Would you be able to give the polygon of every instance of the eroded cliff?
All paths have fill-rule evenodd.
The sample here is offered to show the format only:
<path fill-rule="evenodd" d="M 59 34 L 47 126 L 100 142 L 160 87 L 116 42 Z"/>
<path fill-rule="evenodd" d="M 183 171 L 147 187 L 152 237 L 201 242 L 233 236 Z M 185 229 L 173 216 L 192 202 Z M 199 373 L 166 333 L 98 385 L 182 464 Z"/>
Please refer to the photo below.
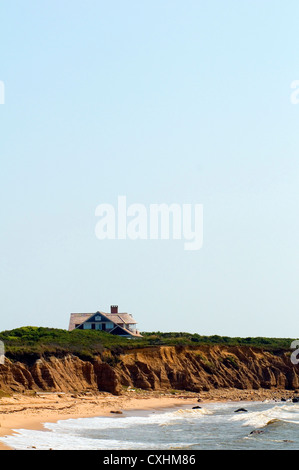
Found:
<path fill-rule="evenodd" d="M 299 366 L 292 365 L 289 353 L 284 351 L 272 352 L 246 347 L 202 346 L 195 347 L 181 346 L 157 346 L 140 349 L 132 349 L 117 355 L 107 351 L 91 360 L 83 360 L 76 356 L 70 354 L 60 358 L 56 357 L 41 358 L 32 363 L 28 361 L 18 362 L 6 359 L 5 364 L 0 366 L 0 389 L 7 392 L 21 392 L 26 390 L 43 391 L 79 392 L 84 391 L 106 391 L 118 395 L 128 386 L 148 390 L 185 390 L 195 392 L 206 390 L 226 388 L 249 389 L 271 388 L 296 390 L 299 386 Z"/>

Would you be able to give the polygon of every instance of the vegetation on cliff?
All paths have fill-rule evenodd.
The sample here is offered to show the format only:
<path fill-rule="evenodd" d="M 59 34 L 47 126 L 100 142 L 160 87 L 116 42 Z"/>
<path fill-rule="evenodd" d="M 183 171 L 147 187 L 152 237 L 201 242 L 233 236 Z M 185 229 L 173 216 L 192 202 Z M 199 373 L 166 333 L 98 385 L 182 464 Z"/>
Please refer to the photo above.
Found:
<path fill-rule="evenodd" d="M 292 339 L 284 338 L 279 338 L 249 337 L 245 338 L 220 336 L 216 335 L 212 336 L 204 336 L 197 334 L 178 332 L 162 333 L 164 332 L 149 332 L 143 333 L 143 338 L 131 339 L 123 338 L 99 331 L 89 331 L 77 330 L 69 331 L 61 329 L 28 326 L 6 331 L 0 332 L 0 339 L 4 342 L 5 346 L 6 356 L 12 359 L 22 360 L 23 357 L 28 357 L 32 356 L 32 359 L 43 356 L 53 355 L 62 356 L 67 353 L 71 353 L 83 358 L 87 359 L 99 354 L 108 349 L 112 352 L 117 353 L 132 349 L 156 346 L 188 346 L 211 345 L 236 346 L 246 346 L 260 348 L 267 351 L 284 350 L 289 350 Z"/>

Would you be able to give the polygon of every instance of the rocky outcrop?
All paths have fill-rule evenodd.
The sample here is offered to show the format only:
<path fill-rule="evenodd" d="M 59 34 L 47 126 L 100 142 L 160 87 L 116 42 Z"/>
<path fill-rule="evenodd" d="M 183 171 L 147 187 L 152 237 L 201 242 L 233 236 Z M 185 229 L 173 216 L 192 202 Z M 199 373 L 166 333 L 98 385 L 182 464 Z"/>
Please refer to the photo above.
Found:
<path fill-rule="evenodd" d="M 26 390 L 43 391 L 79 392 L 84 391 L 104 391 L 119 395 L 125 387 L 132 387 L 147 390 L 169 390 L 173 389 L 197 392 L 215 389 L 234 388 L 245 390 L 256 389 L 285 389 L 294 390 L 299 388 L 299 367 L 291 363 L 289 353 L 284 351 L 272 352 L 246 347 L 202 346 L 195 347 L 171 346 L 156 346 L 137 349 L 131 349 L 122 354 L 114 355 L 109 351 L 90 360 L 83 360 L 76 356 L 70 354 L 60 358 L 56 357 L 40 358 L 33 363 L 29 362 L 15 362 L 6 358 L 4 365 L 0 365 L 0 389 L 6 392 L 21 392 Z"/>

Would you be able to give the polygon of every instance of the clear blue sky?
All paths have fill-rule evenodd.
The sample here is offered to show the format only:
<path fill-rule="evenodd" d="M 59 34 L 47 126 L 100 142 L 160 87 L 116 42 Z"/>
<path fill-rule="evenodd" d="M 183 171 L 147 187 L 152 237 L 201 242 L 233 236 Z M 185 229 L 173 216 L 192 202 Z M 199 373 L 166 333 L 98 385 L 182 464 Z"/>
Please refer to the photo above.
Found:
<path fill-rule="evenodd" d="M 234 336 L 298 336 L 299 288 L 299 107 L 290 103 L 291 82 L 299 78 L 298 1 L 256 0 L 159 0 L 143 1 L 14 0 L 0 4 L 0 80 L 5 83 L 5 104 L 0 106 L 0 187 L 1 201 L 0 286 L 1 330 L 27 325 L 68 328 L 69 313 L 107 310 L 112 303 L 135 316 L 142 331 L 183 331 Z M 98 240 L 95 236 L 95 207 L 102 203 L 116 204 L 118 195 L 126 195 L 129 203 L 201 203 L 204 207 L 204 246 L 199 252 L 184 251 L 180 241 Z"/>

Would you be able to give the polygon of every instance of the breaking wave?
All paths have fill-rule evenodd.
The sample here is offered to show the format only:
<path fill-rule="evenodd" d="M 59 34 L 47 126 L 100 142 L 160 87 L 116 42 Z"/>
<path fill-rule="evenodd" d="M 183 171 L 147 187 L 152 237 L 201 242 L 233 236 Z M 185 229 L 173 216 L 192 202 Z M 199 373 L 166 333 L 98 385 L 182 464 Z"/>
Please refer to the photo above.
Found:
<path fill-rule="evenodd" d="M 234 421 L 238 421 L 242 422 L 243 426 L 252 426 L 255 428 L 262 428 L 271 425 L 277 425 L 285 423 L 290 423 L 299 424 L 299 405 L 284 405 L 282 406 L 275 406 L 266 410 L 249 412 L 236 415 L 229 420 Z"/>
<path fill-rule="evenodd" d="M 299 438 L 299 406 L 293 403 L 257 402 L 242 402 L 242 407 L 246 408 L 248 412 L 236 413 L 236 402 L 211 403 L 195 409 L 189 407 L 164 411 L 159 410 L 126 412 L 122 415 L 105 417 L 83 418 L 63 420 L 53 423 L 44 423 L 44 430 L 17 429 L 14 434 L 0 438 L 3 443 L 14 449 L 94 450 L 127 450 L 158 449 L 162 450 L 183 449 L 274 449 L 288 448 L 296 449 Z"/>
<path fill-rule="evenodd" d="M 175 441 L 171 442 L 149 442 L 139 442 L 136 438 L 140 433 L 136 433 L 136 429 L 140 429 L 142 426 L 144 436 L 147 427 L 151 436 L 158 427 L 169 426 L 188 421 L 197 420 L 206 415 L 212 414 L 212 411 L 202 409 L 181 409 L 170 412 L 155 412 L 146 416 L 104 417 L 82 418 L 63 420 L 53 423 L 45 423 L 43 431 L 23 429 L 13 430 L 17 433 L 0 439 L 3 443 L 15 449 L 53 449 L 57 450 L 90 449 L 104 450 L 111 449 L 154 449 L 187 448 L 191 445 L 189 441 L 185 442 Z M 111 434 L 127 429 L 135 429 L 135 432 L 129 433 L 122 433 L 122 439 L 110 439 Z M 135 436 L 131 441 L 129 435 Z"/>

